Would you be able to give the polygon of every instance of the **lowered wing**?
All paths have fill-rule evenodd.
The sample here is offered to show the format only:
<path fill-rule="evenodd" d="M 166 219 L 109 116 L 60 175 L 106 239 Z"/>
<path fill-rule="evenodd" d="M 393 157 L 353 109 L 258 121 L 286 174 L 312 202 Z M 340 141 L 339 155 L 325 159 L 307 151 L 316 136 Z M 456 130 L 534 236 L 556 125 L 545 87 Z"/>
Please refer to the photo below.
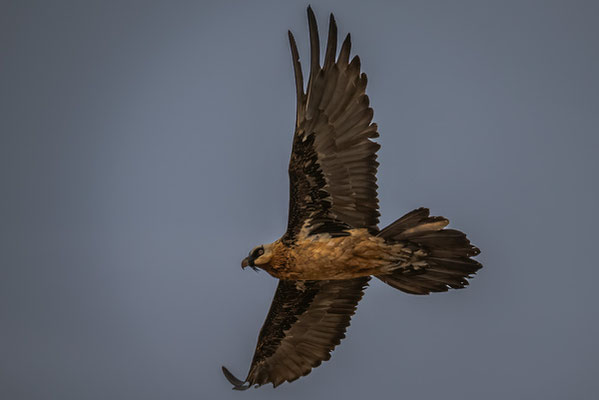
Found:
<path fill-rule="evenodd" d="M 255 352 L 248 375 L 244 381 L 239 380 L 224 367 L 222 368 L 225 375 L 236 390 L 244 390 L 254 385 L 258 386 L 270 383 L 275 387 L 286 381 L 290 382 L 308 374 L 314 368 L 330 358 L 330 353 L 345 335 L 346 329 L 368 282 L 369 276 L 350 280 L 310 281 L 299 281 L 281 280 L 279 284 L 265 322 L 261 330 Z"/>

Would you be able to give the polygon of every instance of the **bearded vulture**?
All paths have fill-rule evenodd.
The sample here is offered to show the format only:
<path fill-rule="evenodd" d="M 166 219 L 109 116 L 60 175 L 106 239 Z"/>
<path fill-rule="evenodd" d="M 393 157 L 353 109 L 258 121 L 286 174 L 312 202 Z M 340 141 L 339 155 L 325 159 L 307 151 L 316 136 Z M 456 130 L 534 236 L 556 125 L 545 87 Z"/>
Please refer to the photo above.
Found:
<path fill-rule="evenodd" d="M 449 222 L 446 218 L 431 216 L 425 207 L 411 211 L 382 230 L 377 227 L 379 218 L 376 180 L 378 144 L 371 139 L 378 138 L 377 125 L 372 122 L 373 112 L 366 94 L 367 76 L 360 72 L 360 60 L 357 55 L 350 60 L 350 34 L 346 36 L 337 55 L 337 25 L 331 13 L 325 57 L 321 66 L 318 29 L 313 10 L 308 7 L 311 58 L 308 80 L 305 88 L 296 44 L 292 33 L 288 32 L 295 78 L 297 110 L 294 136 L 289 166 L 290 198 L 287 230 L 282 237 L 272 243 L 256 246 L 242 262 L 242 268 L 262 269 L 279 280 L 272 304 L 261 331 L 247 377 L 243 382 L 222 366 L 225 376 L 237 391 L 270 383 L 275 387 L 286 381 L 290 382 L 308 374 L 323 361 L 328 360 L 334 347 L 340 343 L 366 287 L 372 276 L 403 292 L 421 295 L 466 287 L 471 276 L 483 266 L 472 258 L 480 252 L 461 231 L 446 228 Z"/>

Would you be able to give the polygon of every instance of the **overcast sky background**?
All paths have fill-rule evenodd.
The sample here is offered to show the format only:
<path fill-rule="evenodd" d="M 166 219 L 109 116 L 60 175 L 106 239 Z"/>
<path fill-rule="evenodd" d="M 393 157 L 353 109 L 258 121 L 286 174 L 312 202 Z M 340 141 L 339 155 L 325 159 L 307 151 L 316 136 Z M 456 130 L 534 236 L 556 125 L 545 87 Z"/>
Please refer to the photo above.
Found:
<path fill-rule="evenodd" d="M 379 181 L 382 227 L 414 208 L 427 205 L 434 215 L 445 215 L 480 247 L 483 267 L 468 289 L 422 297 L 407 295 L 373 280 L 344 340 L 328 362 L 297 382 L 236 394 L 219 371 L 223 363 L 239 376 L 245 376 L 277 282 L 266 274 L 240 270 L 240 261 L 254 245 L 277 239 L 285 229 L 288 197 L 287 168 L 295 109 L 293 76 L 286 31 L 294 31 L 304 63 L 307 59 L 308 35 L 304 1 L 272 1 L 241 2 L 1 2 L 0 12 L 0 399 L 331 399 L 395 398 L 400 399 L 590 399 L 599 397 L 598 227 L 599 117 L 599 4 L 594 1 L 312 1 L 322 33 L 331 11 L 335 13 L 341 34 L 351 31 L 354 47 L 369 78 L 368 92 L 381 133 Z"/>

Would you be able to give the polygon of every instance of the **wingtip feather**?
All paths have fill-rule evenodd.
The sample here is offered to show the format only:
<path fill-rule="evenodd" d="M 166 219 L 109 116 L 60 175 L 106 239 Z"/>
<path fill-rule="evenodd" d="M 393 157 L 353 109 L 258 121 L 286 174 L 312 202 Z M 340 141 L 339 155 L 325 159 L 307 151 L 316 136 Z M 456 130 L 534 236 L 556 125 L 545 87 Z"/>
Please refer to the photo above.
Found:
<path fill-rule="evenodd" d="M 331 12 L 329 22 L 329 31 L 325 56 L 324 63 L 324 69 L 326 70 L 330 68 L 335 62 L 336 51 L 337 45 L 337 27 L 334 16 Z"/>
<path fill-rule="evenodd" d="M 347 65 L 349 61 L 349 56 L 351 49 L 351 35 L 352 34 L 348 33 L 345 38 L 342 44 L 342 46 L 340 52 L 338 61 L 340 64 Z"/>
<path fill-rule="evenodd" d="M 249 384 L 245 381 L 241 381 L 230 372 L 226 367 L 222 366 L 221 367 L 222 371 L 226 378 L 233 386 L 233 390 L 245 390 L 249 388 Z"/>
<path fill-rule="evenodd" d="M 316 18 L 311 6 L 308 6 L 307 12 L 308 16 L 308 20 L 311 52 L 311 63 L 310 76 L 313 80 L 318 71 L 320 66 L 320 49 L 318 28 Z"/>

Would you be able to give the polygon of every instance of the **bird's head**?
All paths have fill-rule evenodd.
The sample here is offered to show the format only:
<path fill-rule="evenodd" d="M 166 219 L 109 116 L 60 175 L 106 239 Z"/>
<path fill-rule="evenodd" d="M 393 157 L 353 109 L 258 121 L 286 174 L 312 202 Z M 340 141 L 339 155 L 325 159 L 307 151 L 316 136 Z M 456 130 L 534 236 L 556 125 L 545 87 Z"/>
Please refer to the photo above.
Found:
<path fill-rule="evenodd" d="M 257 246 L 252 249 L 247 257 L 243 259 L 241 265 L 242 269 L 249 266 L 256 271 L 258 266 L 259 267 L 270 262 L 272 258 L 271 243 L 266 245 L 261 245 Z"/>

